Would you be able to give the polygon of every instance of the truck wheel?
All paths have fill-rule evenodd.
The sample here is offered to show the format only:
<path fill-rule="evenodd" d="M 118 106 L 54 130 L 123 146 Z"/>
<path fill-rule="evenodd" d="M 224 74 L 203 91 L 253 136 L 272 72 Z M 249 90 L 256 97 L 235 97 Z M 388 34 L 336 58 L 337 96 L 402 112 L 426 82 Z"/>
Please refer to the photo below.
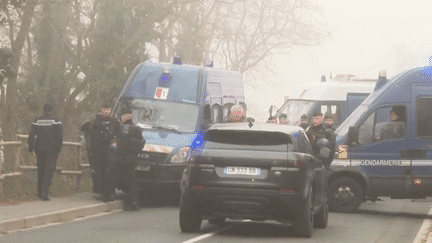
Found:
<path fill-rule="evenodd" d="M 331 211 L 343 213 L 352 213 L 356 211 L 359 207 L 362 202 L 364 197 L 362 188 L 359 183 L 352 179 L 347 177 L 342 177 L 336 179 L 330 183 L 328 191 L 328 195 L 329 207 Z"/>
<path fill-rule="evenodd" d="M 314 223 L 314 227 L 317 228 L 327 228 L 328 224 L 328 217 L 329 211 L 328 202 L 327 198 L 325 198 L 325 202 L 322 209 L 316 214 Z"/>
<path fill-rule="evenodd" d="M 297 234 L 301 237 L 311 238 L 314 228 L 314 217 L 313 202 L 312 197 L 313 199 L 313 191 L 311 187 L 309 194 L 305 203 L 300 207 L 300 211 L 297 217 L 295 225 L 295 230 Z"/>
<path fill-rule="evenodd" d="M 194 208 L 189 205 L 187 205 L 181 198 L 180 203 L 179 221 L 181 230 L 183 232 L 191 233 L 189 232 L 196 232 L 200 230 L 202 219 L 198 212 Z"/>

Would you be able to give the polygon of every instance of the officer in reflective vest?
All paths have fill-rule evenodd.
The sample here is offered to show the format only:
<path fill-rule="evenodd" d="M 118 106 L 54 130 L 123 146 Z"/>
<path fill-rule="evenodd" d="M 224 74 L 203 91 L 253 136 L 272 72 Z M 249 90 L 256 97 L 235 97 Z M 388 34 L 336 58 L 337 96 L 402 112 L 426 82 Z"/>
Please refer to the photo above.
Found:
<path fill-rule="evenodd" d="M 49 201 L 48 195 L 54 172 L 57 162 L 58 156 L 61 150 L 63 142 L 63 127 L 60 121 L 54 117 L 54 107 L 49 104 L 45 104 L 43 108 L 43 115 L 34 121 L 31 126 L 28 141 L 29 152 L 31 153 L 35 152 L 37 160 L 38 182 L 37 191 L 38 189 L 38 196 L 45 201 Z"/>

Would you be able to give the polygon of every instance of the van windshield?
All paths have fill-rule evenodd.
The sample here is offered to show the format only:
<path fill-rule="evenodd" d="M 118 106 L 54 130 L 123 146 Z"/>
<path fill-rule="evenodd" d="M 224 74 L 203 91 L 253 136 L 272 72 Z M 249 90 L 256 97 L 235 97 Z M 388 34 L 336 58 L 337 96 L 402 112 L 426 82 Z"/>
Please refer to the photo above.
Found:
<path fill-rule="evenodd" d="M 287 120 L 289 121 L 289 125 L 293 125 L 298 126 L 300 121 L 300 117 L 304 114 L 308 114 L 316 102 L 317 101 L 292 100 L 288 100 L 279 110 L 287 114 Z"/>
<path fill-rule="evenodd" d="M 368 105 L 367 105 L 361 104 L 363 105 L 358 106 L 349 116 L 338 128 L 335 132 L 338 136 L 345 136 L 348 132 L 350 126 L 354 126 L 355 122 L 368 110 Z"/>
<path fill-rule="evenodd" d="M 194 131 L 197 123 L 198 113 L 198 105 L 176 102 L 172 102 L 164 100 L 143 99 L 135 98 L 124 98 L 119 101 L 118 107 L 115 111 L 114 116 L 119 119 L 123 113 L 132 113 L 133 117 L 132 120 L 134 124 L 144 129 L 150 129 L 165 130 L 180 133 L 190 133 Z"/>

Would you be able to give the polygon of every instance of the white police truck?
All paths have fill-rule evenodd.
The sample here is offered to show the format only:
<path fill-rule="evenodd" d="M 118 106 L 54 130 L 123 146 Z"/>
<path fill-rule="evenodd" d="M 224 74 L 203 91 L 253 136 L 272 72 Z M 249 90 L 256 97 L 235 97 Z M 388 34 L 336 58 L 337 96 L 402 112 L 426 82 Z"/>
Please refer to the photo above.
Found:
<path fill-rule="evenodd" d="M 354 75 L 346 75 L 338 75 L 334 78 L 325 82 L 325 78 L 320 82 L 297 86 L 287 98 L 282 106 L 278 110 L 275 115 L 276 117 L 283 113 L 287 114 L 288 124 L 298 126 L 300 121 L 300 117 L 305 114 L 308 118 L 309 126 L 311 123 L 312 114 L 317 111 L 324 113 L 322 114 L 328 113 L 332 115 L 334 119 L 334 127 L 336 127 L 342 123 L 368 96 L 374 89 L 376 85 L 376 79 L 363 79 L 354 77 Z"/>
<path fill-rule="evenodd" d="M 338 212 L 355 212 L 365 199 L 375 200 L 381 196 L 389 197 L 393 199 L 403 199 L 424 198 L 432 195 L 432 66 L 417 68 L 403 72 L 388 80 L 383 80 L 377 83 L 377 89 L 337 128 L 337 152 L 330 168 L 328 196 L 330 210 Z"/>

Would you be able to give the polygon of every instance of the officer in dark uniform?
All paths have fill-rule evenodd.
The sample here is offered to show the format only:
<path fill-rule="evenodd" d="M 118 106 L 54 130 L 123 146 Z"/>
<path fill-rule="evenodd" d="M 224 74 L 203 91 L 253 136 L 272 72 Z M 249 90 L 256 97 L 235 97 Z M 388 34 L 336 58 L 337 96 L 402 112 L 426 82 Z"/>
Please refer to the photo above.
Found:
<path fill-rule="evenodd" d="M 142 152 L 145 142 L 140 129 L 132 123 L 132 114 L 128 113 L 121 116 L 121 130 L 118 139 L 118 150 L 120 158 L 117 165 L 118 171 L 118 176 L 123 189 L 126 193 L 123 203 L 123 209 L 126 211 L 134 211 L 139 210 L 138 203 L 138 191 L 135 176 L 135 170 L 138 160 L 138 153 Z"/>
<path fill-rule="evenodd" d="M 323 162 L 326 168 L 329 168 L 330 164 L 333 159 L 333 157 L 335 150 L 335 141 L 336 137 L 334 133 L 331 129 L 327 130 L 326 129 L 325 125 L 323 125 L 323 114 L 320 112 L 314 112 L 313 117 L 312 124 L 305 131 L 311 143 L 314 155 L 322 159 Z M 317 142 L 322 138 L 326 138 L 330 143 L 330 158 L 321 158 L 320 152 L 320 147 Z"/>
<path fill-rule="evenodd" d="M 87 154 L 87 157 L 89 161 L 92 180 L 93 182 L 93 193 L 100 194 L 101 190 L 99 182 L 96 177 L 96 169 L 93 156 L 92 151 L 90 147 L 91 143 L 91 137 L 92 121 L 91 122 L 90 120 L 85 122 L 81 125 L 80 130 L 83 133 L 85 142 L 85 146 Z M 102 114 L 99 113 L 95 116 L 98 117 L 95 119 L 101 119 Z"/>
<path fill-rule="evenodd" d="M 112 143 L 116 142 L 116 136 L 119 134 L 120 124 L 118 120 L 110 116 L 111 112 L 110 103 L 104 103 L 101 108 L 102 116 L 97 115 L 92 124 L 90 135 L 90 147 L 95 169 L 95 180 L 97 185 L 100 185 L 101 195 L 99 199 L 105 202 L 114 201 L 115 197 L 115 179 L 114 175 L 115 163 L 113 156 L 110 156 L 110 150 L 109 148 Z"/>
<path fill-rule="evenodd" d="M 60 121 L 54 117 L 54 107 L 49 104 L 45 104 L 43 108 L 43 115 L 35 120 L 31 127 L 28 140 L 29 153 L 36 153 L 37 162 L 38 184 L 37 188 L 39 197 L 45 201 L 49 201 L 48 195 L 54 172 L 57 162 L 58 156 L 61 150 L 63 142 L 63 127 Z"/>

